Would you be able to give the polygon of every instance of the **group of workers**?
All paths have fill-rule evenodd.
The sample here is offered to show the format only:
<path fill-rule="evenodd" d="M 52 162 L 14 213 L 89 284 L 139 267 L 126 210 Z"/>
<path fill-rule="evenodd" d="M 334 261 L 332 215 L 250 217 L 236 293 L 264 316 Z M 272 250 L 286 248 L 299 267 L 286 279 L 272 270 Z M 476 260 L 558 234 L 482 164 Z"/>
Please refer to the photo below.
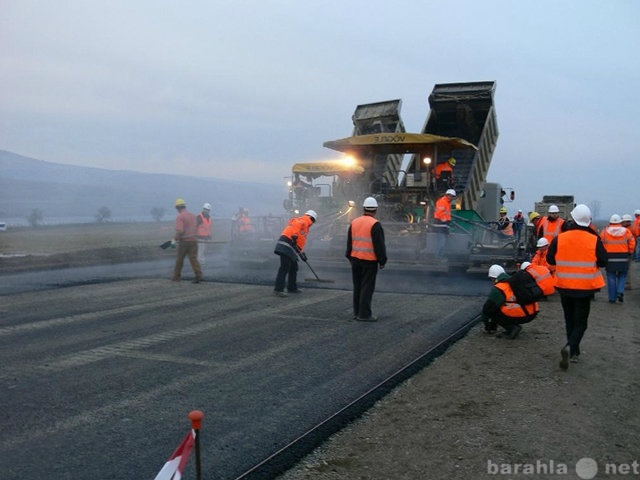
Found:
<path fill-rule="evenodd" d="M 608 225 L 599 231 L 593 223 L 589 207 L 580 203 L 571 211 L 569 220 L 560 219 L 558 205 L 549 205 L 546 217 L 534 211 L 529 216 L 536 248 L 529 262 L 525 262 L 520 266 L 540 282 L 551 278 L 560 297 L 565 321 L 566 343 L 561 350 L 560 368 L 566 370 L 570 363 L 577 363 L 580 355 L 580 343 L 587 328 L 591 302 L 596 294 L 606 285 L 609 303 L 623 303 L 628 272 L 631 261 L 637 258 L 637 241 L 640 236 L 640 210 L 635 210 L 635 220 L 628 214 L 612 214 Z M 522 329 L 522 324 L 532 321 L 539 311 L 539 303 L 519 304 L 509 281 L 510 277 L 501 265 L 491 265 L 488 275 L 494 285 L 483 307 L 482 314 L 486 333 L 496 333 L 498 324 L 505 330 L 499 335 L 512 339 L 516 338 Z M 605 267 L 606 281 L 601 271 Z"/>
<path fill-rule="evenodd" d="M 362 204 L 363 214 L 351 221 L 348 229 L 345 255 L 351 265 L 353 288 L 353 319 L 366 322 L 375 322 L 378 318 L 372 314 L 372 301 L 378 270 L 383 269 L 387 261 L 384 231 L 381 224 L 376 218 L 378 204 L 375 198 L 367 197 Z M 298 257 L 305 263 L 307 258 L 304 252 L 309 229 L 317 221 L 317 213 L 313 210 L 308 210 L 304 215 L 290 219 L 277 241 L 274 251 L 280 258 L 280 266 L 276 276 L 274 292 L 277 297 L 286 297 L 285 284 L 289 294 L 301 293 L 297 283 Z"/>

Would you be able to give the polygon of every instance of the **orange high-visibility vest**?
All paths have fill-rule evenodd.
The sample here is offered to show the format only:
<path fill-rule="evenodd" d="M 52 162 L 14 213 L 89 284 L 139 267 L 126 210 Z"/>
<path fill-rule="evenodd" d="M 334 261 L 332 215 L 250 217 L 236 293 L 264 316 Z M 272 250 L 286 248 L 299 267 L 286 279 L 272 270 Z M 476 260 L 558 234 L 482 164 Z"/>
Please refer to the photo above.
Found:
<path fill-rule="evenodd" d="M 638 216 L 636 216 L 632 227 L 632 232 L 636 238 L 637 237 L 640 236 L 640 215 Z"/>
<path fill-rule="evenodd" d="M 624 234 L 619 236 L 613 236 L 605 226 L 600 235 L 602 241 L 608 253 L 619 253 L 628 254 L 633 253 L 635 246 L 635 240 L 631 232 L 626 227 L 624 230 Z"/>
<path fill-rule="evenodd" d="M 374 249 L 371 231 L 374 225 L 378 222 L 373 216 L 367 215 L 362 215 L 352 221 L 351 226 L 352 247 L 351 252 L 351 256 L 362 260 L 375 261 L 377 260 Z"/>
<path fill-rule="evenodd" d="M 451 202 L 445 194 L 436 201 L 435 205 L 434 218 L 443 222 L 451 221 Z"/>
<path fill-rule="evenodd" d="M 212 222 L 211 217 L 205 217 L 202 213 L 198 214 L 198 218 L 200 218 L 201 222 L 198 226 L 197 231 L 197 235 L 200 237 L 207 237 L 211 236 L 211 228 Z"/>
<path fill-rule="evenodd" d="M 521 305 L 517 303 L 515 294 L 507 281 L 496 282 L 494 286 L 503 292 L 505 299 L 505 303 L 499 307 L 502 314 L 510 318 L 518 319 L 527 317 L 539 311 L 539 306 L 537 302 L 526 305 Z"/>
<path fill-rule="evenodd" d="M 569 230 L 560 234 L 557 239 L 557 251 L 555 256 L 556 264 L 556 287 L 574 290 L 596 290 L 606 285 L 597 263 L 596 246 L 598 239 L 596 235 L 580 230 Z"/>
<path fill-rule="evenodd" d="M 555 293 L 556 280 L 548 268 L 544 266 L 538 265 L 532 263 L 524 270 L 528 273 L 533 277 L 545 296 Z"/>
<path fill-rule="evenodd" d="M 287 225 L 280 234 L 290 239 L 292 239 L 294 235 L 297 236 L 296 243 L 297 248 L 301 251 L 303 250 L 306 243 L 309 228 L 313 222 L 310 216 L 304 214 L 303 216 L 290 219 Z"/>
<path fill-rule="evenodd" d="M 541 232 L 543 237 L 547 239 L 550 244 L 554 237 L 558 236 L 561 231 L 561 228 L 564 222 L 564 219 L 560 218 L 553 222 L 548 221 L 550 220 L 545 216 L 540 222 L 538 227 L 538 231 Z"/>
<path fill-rule="evenodd" d="M 253 231 L 253 228 L 250 220 L 248 216 L 244 215 L 243 215 L 238 218 L 238 229 L 239 233 L 248 233 Z"/>

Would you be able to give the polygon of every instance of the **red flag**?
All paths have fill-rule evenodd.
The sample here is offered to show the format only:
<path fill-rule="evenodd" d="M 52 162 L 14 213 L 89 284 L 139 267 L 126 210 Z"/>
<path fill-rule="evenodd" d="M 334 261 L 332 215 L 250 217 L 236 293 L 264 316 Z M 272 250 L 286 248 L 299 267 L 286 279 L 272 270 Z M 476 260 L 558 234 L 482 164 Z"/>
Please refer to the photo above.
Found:
<path fill-rule="evenodd" d="M 181 480 L 183 472 L 194 444 L 195 435 L 195 431 L 191 430 L 185 437 L 173 453 L 155 478 L 155 480 Z"/>

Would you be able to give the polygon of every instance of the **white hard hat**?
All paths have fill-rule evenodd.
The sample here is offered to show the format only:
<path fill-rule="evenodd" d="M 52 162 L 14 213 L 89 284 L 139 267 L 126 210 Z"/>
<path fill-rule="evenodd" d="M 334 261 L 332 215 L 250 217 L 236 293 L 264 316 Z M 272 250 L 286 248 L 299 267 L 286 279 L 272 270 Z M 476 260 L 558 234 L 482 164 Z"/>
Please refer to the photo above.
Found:
<path fill-rule="evenodd" d="M 488 275 L 489 278 L 497 278 L 500 274 L 504 274 L 505 272 L 504 268 L 500 265 L 494 264 L 489 268 Z"/>
<path fill-rule="evenodd" d="M 520 267 L 521 270 L 525 270 L 527 267 L 531 265 L 531 262 L 525 261 L 527 262 L 523 262 Z"/>
<path fill-rule="evenodd" d="M 634 215 L 640 215 L 640 209 L 636 209 L 638 210 L 635 210 Z"/>
<path fill-rule="evenodd" d="M 549 245 L 549 241 L 544 237 L 543 237 L 539 239 L 538 240 L 536 244 L 537 247 L 543 247 Z"/>
<path fill-rule="evenodd" d="M 584 204 L 577 204 L 571 212 L 571 216 L 576 223 L 577 224 L 584 227 L 588 227 L 591 222 L 591 212 L 588 206 Z"/>
<path fill-rule="evenodd" d="M 378 208 L 378 204 L 375 198 L 373 197 L 367 197 L 364 201 L 362 206 L 366 209 L 376 209 Z"/>
<path fill-rule="evenodd" d="M 203 207 L 202 208 L 207 210 L 211 210 L 211 204 L 209 203 L 204 203 Z"/>
<path fill-rule="evenodd" d="M 548 213 L 559 213 L 559 209 L 557 205 L 553 204 L 548 207 Z"/>
<path fill-rule="evenodd" d="M 315 222 L 317 219 L 317 213 L 313 210 L 309 210 L 304 214 L 310 216 Z"/>
<path fill-rule="evenodd" d="M 455 197 L 457 196 L 456 191 L 453 189 L 449 189 L 444 193 L 447 195 L 451 195 Z"/>
<path fill-rule="evenodd" d="M 617 214 L 613 214 L 610 218 L 610 222 L 608 223 L 615 224 L 620 224 L 622 221 L 621 216 Z"/>
<path fill-rule="evenodd" d="M 633 220 L 632 216 L 629 214 L 623 214 L 621 218 L 623 223 L 624 222 L 627 221 L 632 222 Z"/>

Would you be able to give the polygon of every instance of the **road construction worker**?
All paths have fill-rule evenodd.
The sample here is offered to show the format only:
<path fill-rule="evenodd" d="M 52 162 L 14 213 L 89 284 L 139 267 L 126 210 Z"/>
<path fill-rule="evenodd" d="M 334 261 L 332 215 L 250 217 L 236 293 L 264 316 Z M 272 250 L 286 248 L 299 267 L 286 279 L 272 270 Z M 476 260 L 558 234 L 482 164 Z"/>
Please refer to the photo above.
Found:
<path fill-rule="evenodd" d="M 449 233 L 451 218 L 451 204 L 457 195 L 454 189 L 449 189 L 435 202 L 434 219 L 434 232 L 438 233 L 435 257 L 440 260 L 444 260 L 444 251 L 446 244 L 446 238 Z"/>
<path fill-rule="evenodd" d="M 640 209 L 634 211 L 634 219 L 633 223 L 632 232 L 636 239 L 636 249 L 634 255 L 634 260 L 639 262 L 640 258 L 640 242 L 637 240 L 640 240 Z"/>
<path fill-rule="evenodd" d="M 436 165 L 434 170 L 434 174 L 436 181 L 437 191 L 441 192 L 454 186 L 453 168 L 456 164 L 455 158 L 451 156 L 446 162 L 442 162 Z"/>
<path fill-rule="evenodd" d="M 629 229 L 623 226 L 621 217 L 617 214 L 613 214 L 610 218 L 609 225 L 602 230 L 600 237 L 607 252 L 608 262 L 607 261 L 606 271 L 608 298 L 610 303 L 624 302 L 624 291 L 629 265 L 629 260 L 635 249 L 636 240 Z"/>
<path fill-rule="evenodd" d="M 532 321 L 537 315 L 539 307 L 537 302 L 526 305 L 517 304 L 515 295 L 508 281 L 510 277 L 500 265 L 494 264 L 489 268 L 488 277 L 493 283 L 490 293 L 482 308 L 482 319 L 484 322 L 486 333 L 496 333 L 498 324 L 505 330 L 499 336 L 510 339 L 515 339 L 522 330 L 522 324 Z"/>
<path fill-rule="evenodd" d="M 537 249 L 535 254 L 531 260 L 531 264 L 542 266 L 548 269 L 555 276 L 555 266 L 549 265 L 546 259 L 546 256 L 549 245 L 549 241 L 544 237 L 537 240 L 537 244 L 536 245 Z"/>
<path fill-rule="evenodd" d="M 538 226 L 538 238 L 545 237 L 550 243 L 560 233 L 565 220 L 559 217 L 559 208 L 554 203 L 548 207 L 547 216 L 542 218 Z"/>
<path fill-rule="evenodd" d="M 197 228 L 196 216 L 187 210 L 185 201 L 179 197 L 175 202 L 175 207 L 178 212 L 175 221 L 174 247 L 177 242 L 177 255 L 172 280 L 180 282 L 184 259 L 187 255 L 195 276 L 193 283 L 200 283 L 202 280 L 202 273 L 200 264 L 197 257 L 198 253 Z"/>
<path fill-rule="evenodd" d="M 531 277 L 535 279 L 536 283 L 541 289 L 544 295 L 546 301 L 546 297 L 555 293 L 555 289 L 556 281 L 555 277 L 547 266 L 533 263 L 534 262 L 523 262 L 520 269 L 527 272 Z"/>
<path fill-rule="evenodd" d="M 527 242 L 525 251 L 528 257 L 532 258 L 535 253 L 537 248 L 536 244 L 539 237 L 539 228 L 542 217 L 538 212 L 532 211 L 534 212 L 530 212 L 528 216 L 529 222 L 526 227 L 527 229 Z"/>
<path fill-rule="evenodd" d="M 572 223 L 567 228 L 551 241 L 547 254 L 548 264 L 556 266 L 556 289 L 560 295 L 564 314 L 566 337 L 566 344 L 561 350 L 560 369 L 567 370 L 569 362 L 577 363 L 580 353 L 580 343 L 587 328 L 591 304 L 594 296 L 605 284 L 600 268 L 607 266 L 607 252 L 598 234 L 591 229 L 591 212 L 588 206 L 579 203 L 571 212 Z"/>
<path fill-rule="evenodd" d="M 288 296 L 284 291 L 286 282 L 288 293 L 300 293 L 297 284 L 298 256 L 305 262 L 307 257 L 304 251 L 310 226 L 317 221 L 317 213 L 313 210 L 309 210 L 302 216 L 290 219 L 287 225 L 283 230 L 274 250 L 275 254 L 279 255 L 280 259 L 280 266 L 276 276 L 274 292 L 276 296 L 283 297 Z"/>
<path fill-rule="evenodd" d="M 632 236 L 636 243 L 636 247 L 629 257 L 628 260 L 628 264 L 627 275 L 625 283 L 625 290 L 632 290 L 631 279 L 631 270 L 630 270 L 637 247 L 638 242 L 633 223 L 633 217 L 629 214 L 623 214 L 621 218 L 622 220 L 621 225 L 626 228 L 630 231 Z"/>
<path fill-rule="evenodd" d="M 349 259 L 351 265 L 353 286 L 353 319 L 361 321 L 376 321 L 378 317 L 372 316 L 371 304 L 375 286 L 378 269 L 383 269 L 387 261 L 386 248 L 383 228 L 380 223 L 375 217 L 379 206 L 375 198 L 367 197 L 363 203 L 363 215 L 356 218 L 351 222 L 348 230 L 346 252 L 345 256 Z"/>
<path fill-rule="evenodd" d="M 196 217 L 198 245 L 198 260 L 201 264 L 205 262 L 206 241 L 211 240 L 212 222 L 210 215 L 211 207 L 211 203 L 204 203 L 202 210 Z"/>
<path fill-rule="evenodd" d="M 514 233 L 512 224 L 507 216 L 507 211 L 506 207 L 501 207 L 499 211 L 499 218 L 497 222 L 497 227 L 499 232 L 506 237 L 513 237 Z"/>
<path fill-rule="evenodd" d="M 253 226 L 250 219 L 248 215 L 249 211 L 245 207 L 240 207 L 238 211 L 234 216 L 232 220 L 232 238 L 245 237 L 253 232 Z"/>
<path fill-rule="evenodd" d="M 513 218 L 513 228 L 514 234 L 517 238 L 519 242 L 520 241 L 523 229 L 525 225 L 524 215 L 521 209 L 519 209 Z"/>

